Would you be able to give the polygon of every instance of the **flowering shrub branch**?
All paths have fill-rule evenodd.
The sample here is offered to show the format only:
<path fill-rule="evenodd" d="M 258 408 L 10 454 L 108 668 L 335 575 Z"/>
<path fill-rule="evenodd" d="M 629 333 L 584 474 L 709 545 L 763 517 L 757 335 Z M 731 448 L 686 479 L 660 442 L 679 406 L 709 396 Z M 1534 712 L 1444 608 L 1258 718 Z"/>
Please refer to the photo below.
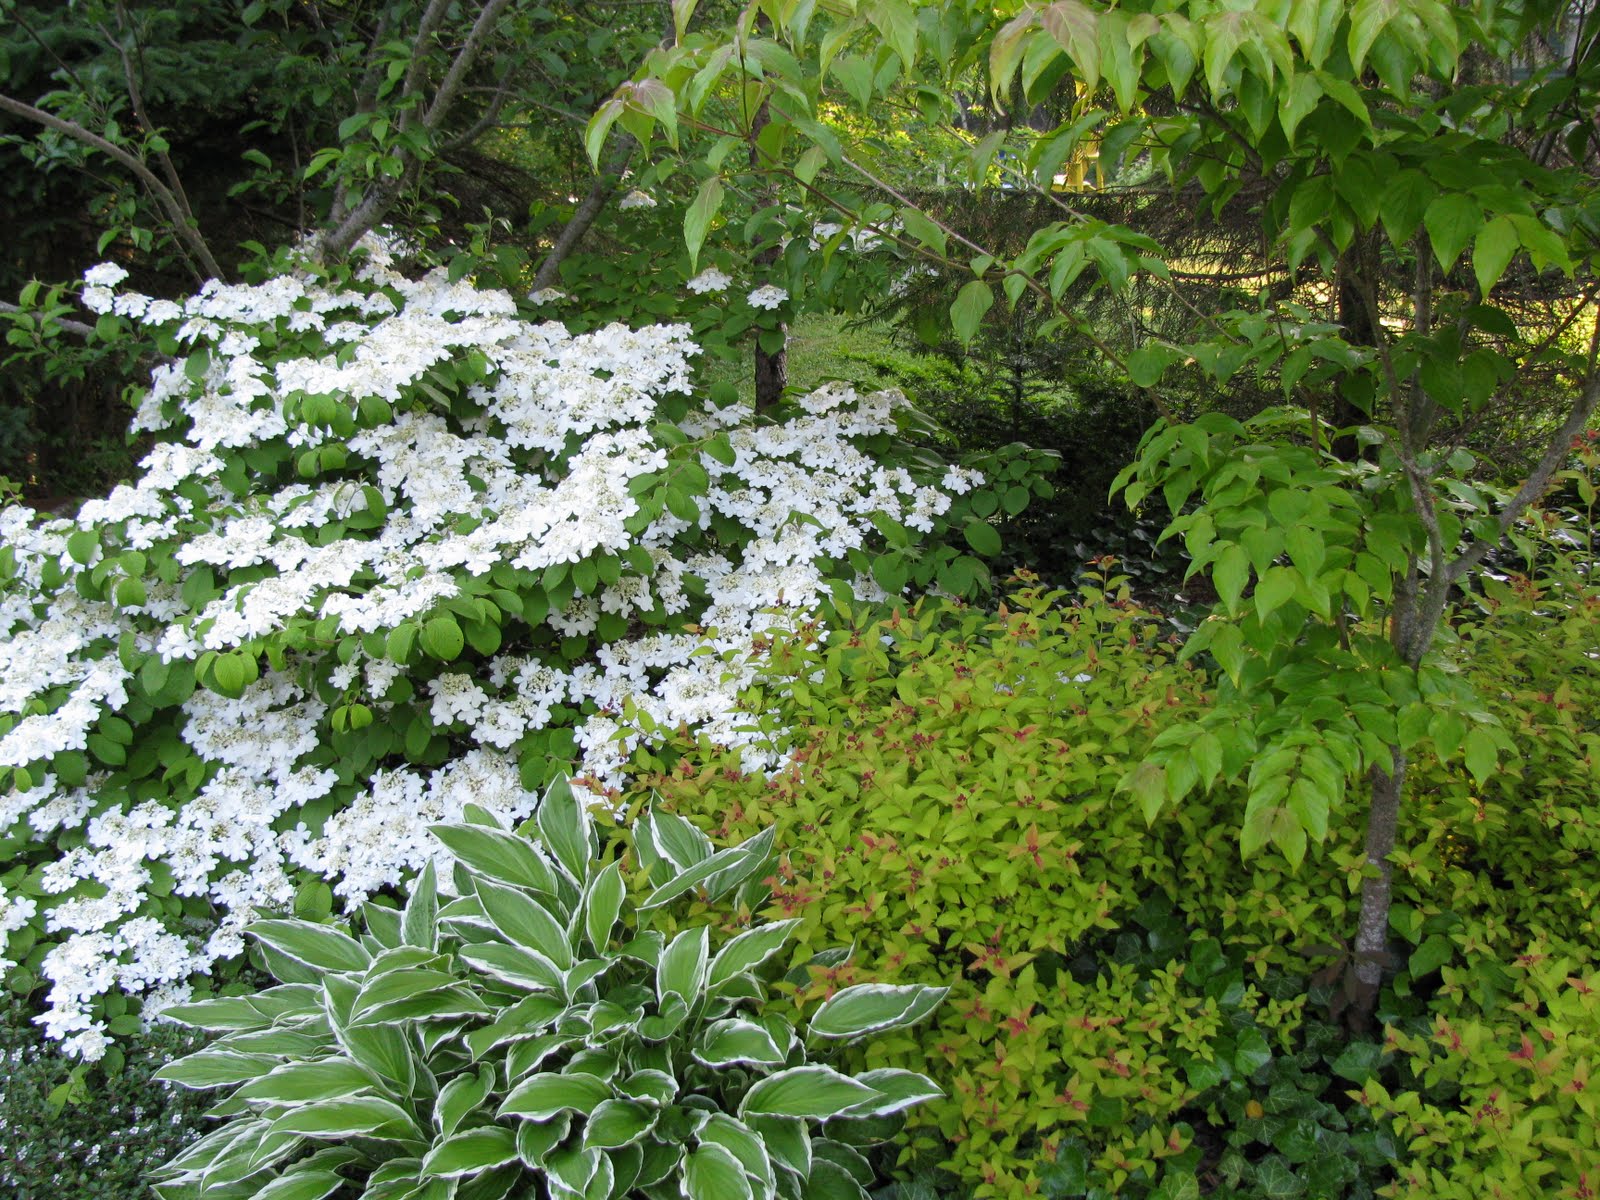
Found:
<path fill-rule="evenodd" d="M 139 403 L 133 427 L 159 436 L 139 479 L 55 522 L 18 507 L 0 512 L 0 631 L 10 650 L 0 676 L 1 920 L 21 986 L 49 985 L 46 1032 L 93 1059 L 117 1031 L 99 1018 L 98 998 L 118 988 L 162 1005 L 189 994 L 193 978 L 243 949 L 242 926 L 258 912 L 297 906 L 317 915 L 398 884 L 430 860 L 429 825 L 458 819 L 468 800 L 512 821 L 529 812 L 533 789 L 573 762 L 596 791 L 615 786 L 640 740 L 686 727 L 743 750 L 751 769 L 774 763 L 739 702 L 749 648 L 773 628 L 794 625 L 838 586 L 867 599 L 917 583 L 975 587 L 984 565 L 942 541 L 955 530 L 983 554 L 999 547 L 993 528 L 973 514 L 982 475 L 907 452 L 892 466 L 899 394 L 824 387 L 763 425 L 742 405 L 693 397 L 687 329 L 609 327 L 582 335 L 524 319 L 509 294 L 476 288 L 461 271 L 403 277 L 379 248 L 357 269 L 295 269 L 252 285 L 209 285 L 181 303 L 120 291 L 118 267 L 88 271 L 82 300 L 92 311 L 142 328 L 168 356 Z"/>

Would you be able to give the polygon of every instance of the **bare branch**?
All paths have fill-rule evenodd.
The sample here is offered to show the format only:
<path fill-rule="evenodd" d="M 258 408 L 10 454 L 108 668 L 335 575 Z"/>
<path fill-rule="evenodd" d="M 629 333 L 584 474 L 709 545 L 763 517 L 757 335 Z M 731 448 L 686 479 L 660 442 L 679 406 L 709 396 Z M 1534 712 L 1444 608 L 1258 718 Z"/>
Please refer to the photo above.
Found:
<path fill-rule="evenodd" d="M 511 0 L 488 0 L 478 17 L 465 43 L 457 54 L 435 94 L 434 98 L 422 120 L 423 126 L 431 131 L 437 129 L 454 103 L 467 74 L 478 58 L 494 26 Z"/>
<path fill-rule="evenodd" d="M 10 302 L 0 301 L 0 313 L 15 315 L 27 315 L 37 317 L 41 326 L 51 322 L 64 331 L 79 337 L 88 338 L 93 336 L 95 332 L 93 326 L 68 318 L 55 318 L 50 322 L 41 316 Z"/>
<path fill-rule="evenodd" d="M 580 242 L 618 188 L 620 179 L 638 143 L 630 137 L 615 144 L 584 199 L 564 226 L 555 243 L 538 268 L 531 290 L 537 292 L 554 285 L 560 266 Z"/>

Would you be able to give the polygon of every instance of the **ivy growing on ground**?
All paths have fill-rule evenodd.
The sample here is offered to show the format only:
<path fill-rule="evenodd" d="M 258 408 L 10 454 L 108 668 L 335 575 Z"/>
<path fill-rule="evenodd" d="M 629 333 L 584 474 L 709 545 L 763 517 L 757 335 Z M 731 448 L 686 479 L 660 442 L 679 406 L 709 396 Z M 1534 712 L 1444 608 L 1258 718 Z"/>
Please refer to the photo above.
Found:
<path fill-rule="evenodd" d="M 512 820 L 531 810 L 533 790 L 573 762 L 596 785 L 612 787 L 645 731 L 695 727 L 749 751 L 748 767 L 775 765 L 745 731 L 738 682 L 724 661 L 833 596 L 878 598 L 916 586 L 976 594 L 999 539 L 974 497 L 1046 490 L 1037 455 L 989 485 L 978 471 L 899 448 L 900 395 L 828 387 L 758 421 L 732 395 L 696 396 L 686 328 L 609 326 L 581 335 L 528 318 L 510 294 L 475 283 L 471 258 L 410 279 L 375 244 L 357 269 L 318 270 L 285 252 L 252 285 L 209 285 L 181 303 L 118 290 L 123 272 L 107 264 L 87 272 L 82 297 L 104 337 L 142 335 L 167 359 L 138 398 L 134 430 L 156 435 L 139 479 L 55 522 L 17 506 L 0 511 L 0 621 L 9 649 L 0 677 L 0 922 L 13 990 L 49 989 L 44 1025 L 70 1052 L 95 1059 L 109 1048 L 107 993 L 182 1000 L 193 978 L 243 950 L 242 926 L 257 912 L 295 909 L 315 918 L 403 882 L 435 853 L 425 829 L 474 801 Z"/>

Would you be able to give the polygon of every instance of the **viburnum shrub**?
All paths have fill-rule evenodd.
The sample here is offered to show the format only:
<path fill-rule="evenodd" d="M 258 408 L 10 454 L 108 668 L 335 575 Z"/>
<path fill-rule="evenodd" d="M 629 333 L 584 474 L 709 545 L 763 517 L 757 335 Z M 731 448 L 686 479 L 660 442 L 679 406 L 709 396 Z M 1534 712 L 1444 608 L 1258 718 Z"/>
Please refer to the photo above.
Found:
<path fill-rule="evenodd" d="M 567 765 L 610 785 L 645 729 L 699 728 L 727 745 L 748 744 L 735 661 L 771 628 L 792 625 L 832 592 L 873 598 L 914 585 L 972 592 L 988 577 L 980 555 L 998 551 L 994 494 L 1046 489 L 1026 458 L 999 481 L 897 447 L 898 394 L 826 387 L 759 421 L 731 395 L 705 399 L 691 393 L 691 345 L 682 327 L 604 328 L 581 335 L 526 319 L 509 293 L 475 286 L 468 258 L 414 280 L 398 273 L 380 245 L 355 269 L 317 270 L 286 257 L 253 285 L 209 285 L 182 303 L 116 290 L 123 272 L 106 264 L 88 272 L 82 297 L 107 337 L 136 326 L 169 358 L 138 397 L 133 430 L 156 437 L 138 480 L 53 522 L 17 506 L 0 512 L 0 853 L 0 930 L 8 936 L 8 983 L 20 993 L 48 985 L 47 1033 L 89 1059 L 141 1018 L 130 1011 L 108 1026 L 98 998 L 118 989 L 165 1004 L 189 995 L 190 979 L 245 948 L 241 928 L 258 910 L 349 908 L 418 871 L 434 851 L 425 830 L 473 801 L 510 820 L 528 813 L 534 789 Z M 753 743 L 746 766 L 773 765 Z"/>
<path fill-rule="evenodd" d="M 898 1127 L 896 1114 L 939 1093 L 923 1075 L 888 1068 L 849 1076 L 810 1059 L 819 1049 L 919 1022 L 939 1006 L 944 988 L 870 984 L 838 990 L 813 1011 L 803 1039 L 790 1020 L 767 1006 L 767 987 L 797 922 L 754 923 L 714 948 L 704 924 L 663 936 L 655 917 L 693 892 L 713 906 L 731 893 L 753 900 L 772 859 L 773 830 L 719 851 L 677 816 L 647 813 L 636 825 L 635 847 L 654 886 L 634 903 L 622 861 L 599 845 L 587 809 L 562 779 L 547 790 L 532 821 L 509 833 L 483 808 L 468 808 L 468 822 L 434 827 L 456 860 L 437 882 L 430 862 L 401 911 L 365 904 L 367 934 L 359 940 L 328 924 L 270 918 L 249 926 L 283 985 L 250 995 L 172 1007 L 167 1016 L 223 1035 L 205 1049 L 163 1068 L 160 1077 L 191 1087 L 237 1086 L 219 1111 L 230 1120 L 159 1171 L 155 1191 L 163 1200 L 320 1197 L 339 1191 L 375 1200 L 548 1195 L 553 1200 L 633 1196 L 665 1200 L 798 1200 L 803 1195 L 864 1199 L 875 1174 L 860 1150 Z"/>

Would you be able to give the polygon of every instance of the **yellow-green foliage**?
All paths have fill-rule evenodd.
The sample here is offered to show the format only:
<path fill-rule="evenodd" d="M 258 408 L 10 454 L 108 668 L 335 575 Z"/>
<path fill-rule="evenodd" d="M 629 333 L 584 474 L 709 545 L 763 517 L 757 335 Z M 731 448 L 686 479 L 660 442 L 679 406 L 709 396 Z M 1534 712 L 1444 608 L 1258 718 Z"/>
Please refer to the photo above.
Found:
<path fill-rule="evenodd" d="M 1183 978 L 1189 940 L 1171 924 L 1141 936 L 1179 962 L 1136 978 L 1131 965 L 1074 971 L 1073 959 L 1088 939 L 1104 939 L 1150 893 L 1181 896 L 1215 873 L 1218 852 L 1237 858 L 1226 829 L 1215 840 L 1185 813 L 1153 837 L 1117 782 L 1159 729 L 1204 704 L 1203 676 L 1174 662 L 1176 650 L 1156 617 L 1121 598 L 1090 593 L 1081 604 L 1033 591 L 1013 597 L 998 616 L 932 605 L 822 646 L 794 642 L 773 648 L 773 672 L 792 678 L 798 721 L 793 766 L 770 780 L 738 773 L 734 757 L 703 747 L 649 779 L 664 804 L 727 840 L 774 822 L 789 856 L 774 884 L 773 915 L 799 916 L 804 950 L 855 941 L 853 964 L 816 980 L 812 995 L 855 978 L 954 983 L 935 1026 L 884 1039 L 869 1052 L 871 1065 L 918 1063 L 939 1075 L 950 1095 L 921 1118 L 912 1152 L 942 1154 L 983 1195 L 1011 1195 L 1035 1185 L 1032 1163 L 1065 1133 L 1089 1128 L 1110 1179 L 1185 1148 L 1185 1138 L 1160 1122 L 1255 1053 L 1249 1036 L 1237 1038 L 1218 1001 L 1254 1010 L 1255 993 Z M 1276 868 L 1236 871 L 1244 892 L 1271 890 Z"/>

